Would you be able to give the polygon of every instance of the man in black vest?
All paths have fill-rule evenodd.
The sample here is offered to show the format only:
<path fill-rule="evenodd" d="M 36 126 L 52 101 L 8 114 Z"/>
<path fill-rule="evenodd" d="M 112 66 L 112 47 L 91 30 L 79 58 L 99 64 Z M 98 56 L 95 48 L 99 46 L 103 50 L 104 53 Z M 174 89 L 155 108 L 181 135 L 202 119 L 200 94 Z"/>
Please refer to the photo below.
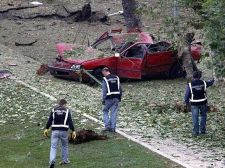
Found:
<path fill-rule="evenodd" d="M 74 130 L 74 127 L 70 111 L 68 108 L 66 108 L 67 101 L 63 99 L 62 98 L 59 102 L 59 105 L 53 108 L 50 115 L 44 131 L 44 136 L 48 137 L 48 130 L 50 127 L 50 125 L 52 130 L 51 139 L 50 159 L 50 168 L 54 168 L 56 157 L 58 140 L 62 141 L 61 142 L 62 150 L 62 162 L 59 164 L 67 164 L 70 162 L 68 158 L 68 134 L 67 132 L 69 128 L 73 131 L 72 134 L 72 138 L 74 139 L 76 138 L 76 134 Z"/>
<path fill-rule="evenodd" d="M 122 89 L 120 84 L 120 80 L 118 76 L 114 75 L 111 74 L 109 68 L 106 67 L 102 69 L 103 78 L 102 85 L 102 102 L 104 106 L 103 111 L 103 119 L 105 127 L 104 131 L 105 131 L 115 132 L 116 126 L 117 116 L 119 105 L 120 100 L 121 102 L 122 93 Z M 111 110 L 111 113 L 109 117 L 109 114 L 109 110 Z"/>
<path fill-rule="evenodd" d="M 214 84 L 214 78 L 213 80 L 205 81 L 200 79 L 202 75 L 203 74 L 199 71 L 195 71 L 193 74 L 193 80 L 189 83 L 188 84 L 186 88 L 185 98 L 185 102 L 187 106 L 191 105 L 192 118 L 193 122 L 193 130 L 192 132 L 193 136 L 196 136 L 200 134 L 205 134 L 206 132 L 207 109 L 207 101 L 206 88 Z M 199 113 L 200 112 L 201 118 L 200 125 L 200 129 L 199 126 Z"/>

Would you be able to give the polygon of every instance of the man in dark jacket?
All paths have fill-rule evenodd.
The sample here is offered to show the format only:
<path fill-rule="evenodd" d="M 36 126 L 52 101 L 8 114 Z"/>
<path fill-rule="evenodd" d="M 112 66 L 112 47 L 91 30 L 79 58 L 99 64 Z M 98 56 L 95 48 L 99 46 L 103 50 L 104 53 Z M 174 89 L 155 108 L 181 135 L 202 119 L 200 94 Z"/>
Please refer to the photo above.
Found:
<path fill-rule="evenodd" d="M 54 168 L 56 157 L 58 141 L 59 139 L 61 142 L 62 150 L 62 162 L 59 164 L 67 164 L 70 162 L 68 158 L 68 134 L 67 132 L 69 128 L 73 131 L 72 134 L 72 138 L 74 139 L 76 138 L 76 134 L 74 130 L 74 127 L 70 111 L 68 108 L 66 108 L 67 101 L 63 99 L 62 98 L 59 102 L 59 105 L 53 108 L 50 115 L 44 131 L 44 136 L 48 136 L 48 130 L 51 126 L 52 131 L 51 138 L 50 160 L 50 168 Z"/>
<path fill-rule="evenodd" d="M 103 78 L 102 85 L 102 102 L 104 106 L 103 111 L 103 119 L 105 127 L 105 131 L 115 132 L 116 126 L 117 116 L 119 105 L 120 100 L 121 102 L 122 93 L 122 89 L 120 83 L 119 77 L 115 75 L 111 74 L 109 68 L 106 67 L 102 69 Z M 110 118 L 109 116 L 109 110 L 111 110 Z"/>
<path fill-rule="evenodd" d="M 206 132 L 207 109 L 207 101 L 206 88 L 214 84 L 214 78 L 213 80 L 205 81 L 200 79 L 202 75 L 203 74 L 199 71 L 195 71 L 193 74 L 193 80 L 186 86 L 185 101 L 186 105 L 189 106 L 189 102 L 191 106 L 193 125 L 193 130 L 192 132 L 193 136 L 196 136 L 200 134 L 205 134 Z M 201 118 L 200 125 L 200 129 L 199 126 L 199 113 L 200 112 Z"/>

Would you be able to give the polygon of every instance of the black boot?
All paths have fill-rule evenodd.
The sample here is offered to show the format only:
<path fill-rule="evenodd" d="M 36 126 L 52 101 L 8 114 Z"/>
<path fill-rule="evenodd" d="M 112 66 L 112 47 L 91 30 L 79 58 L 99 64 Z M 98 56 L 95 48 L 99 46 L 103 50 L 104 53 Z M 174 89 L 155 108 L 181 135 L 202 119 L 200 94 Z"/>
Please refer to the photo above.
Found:
<path fill-rule="evenodd" d="M 50 168 L 54 168 L 54 164 L 53 162 L 50 166 Z"/>

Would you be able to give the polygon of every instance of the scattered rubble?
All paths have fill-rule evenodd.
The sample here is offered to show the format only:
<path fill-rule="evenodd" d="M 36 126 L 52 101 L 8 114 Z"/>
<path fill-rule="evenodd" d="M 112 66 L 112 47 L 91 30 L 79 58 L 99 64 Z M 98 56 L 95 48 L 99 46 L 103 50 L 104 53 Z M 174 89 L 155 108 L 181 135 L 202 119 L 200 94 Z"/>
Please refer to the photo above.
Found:
<path fill-rule="evenodd" d="M 28 19 L 45 18 L 50 19 L 48 18 L 63 20 L 71 22 L 71 21 L 76 22 L 84 21 L 93 22 L 99 21 L 102 22 L 106 22 L 108 21 L 108 17 L 104 12 L 100 11 L 92 11 L 90 3 L 86 4 L 80 9 L 76 6 L 77 7 L 71 7 L 71 5 L 67 4 L 41 4 L 36 1 L 33 2 L 20 4 L 11 4 L 7 6 L 0 8 L 0 13 L 1 17 L 0 18 L 15 19 Z M 120 11 L 119 14 L 121 13 Z"/>
<path fill-rule="evenodd" d="M 0 70 L 0 79 L 4 79 L 9 77 L 13 75 L 12 74 L 10 71 L 6 70 Z"/>

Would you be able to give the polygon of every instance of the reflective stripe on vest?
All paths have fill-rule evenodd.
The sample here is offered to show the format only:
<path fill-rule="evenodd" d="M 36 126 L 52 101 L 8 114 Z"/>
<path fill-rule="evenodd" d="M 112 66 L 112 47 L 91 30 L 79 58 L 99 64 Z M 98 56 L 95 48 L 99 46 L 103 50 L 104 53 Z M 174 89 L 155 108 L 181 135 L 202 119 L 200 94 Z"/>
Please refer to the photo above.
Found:
<path fill-rule="evenodd" d="M 207 98 L 205 94 L 204 93 L 205 97 L 206 98 L 202 99 L 194 100 L 194 98 L 193 100 L 194 96 L 191 83 L 189 83 L 189 86 L 191 94 L 190 102 L 202 102 L 206 100 L 207 100 Z M 204 86 L 204 90 L 206 93 L 206 90 L 207 86 L 205 81 L 203 80 Z"/>
<path fill-rule="evenodd" d="M 106 93 L 107 96 L 111 95 L 120 94 L 120 90 L 119 92 L 120 88 L 119 90 L 120 83 L 119 78 L 120 77 L 116 76 L 117 79 L 118 91 L 114 92 L 111 92 L 110 89 L 108 81 L 106 77 L 103 77 L 104 81 L 105 80 L 107 88 L 107 95 Z"/>
<path fill-rule="evenodd" d="M 55 112 L 54 108 L 53 110 L 52 108 L 53 116 L 53 122 L 52 127 L 60 127 L 69 128 L 68 124 L 67 126 L 66 124 L 68 117 L 69 109 L 67 109 L 64 121 L 63 125 L 61 124 L 54 124 Z"/>

